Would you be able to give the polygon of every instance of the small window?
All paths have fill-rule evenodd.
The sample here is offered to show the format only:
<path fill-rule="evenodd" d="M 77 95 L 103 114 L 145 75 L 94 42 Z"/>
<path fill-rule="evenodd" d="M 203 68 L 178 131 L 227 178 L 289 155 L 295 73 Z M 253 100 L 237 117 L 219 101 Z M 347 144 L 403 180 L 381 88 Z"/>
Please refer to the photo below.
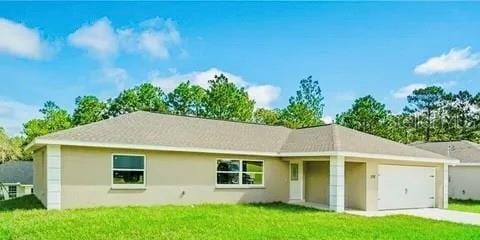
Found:
<path fill-rule="evenodd" d="M 8 186 L 8 192 L 9 198 L 16 198 L 17 196 L 17 186 Z"/>
<path fill-rule="evenodd" d="M 263 186 L 264 182 L 264 178 L 263 161 L 255 160 L 217 160 L 217 185 L 240 185 Z"/>
<path fill-rule="evenodd" d="M 293 163 L 289 166 L 291 166 L 291 181 L 297 181 L 298 179 L 298 170 L 299 165 L 295 163 Z"/>
<path fill-rule="evenodd" d="M 145 186 L 145 156 L 139 155 L 113 155 L 113 162 L 112 175 L 113 179 L 112 182 L 114 186 L 123 187 L 141 187 Z"/>

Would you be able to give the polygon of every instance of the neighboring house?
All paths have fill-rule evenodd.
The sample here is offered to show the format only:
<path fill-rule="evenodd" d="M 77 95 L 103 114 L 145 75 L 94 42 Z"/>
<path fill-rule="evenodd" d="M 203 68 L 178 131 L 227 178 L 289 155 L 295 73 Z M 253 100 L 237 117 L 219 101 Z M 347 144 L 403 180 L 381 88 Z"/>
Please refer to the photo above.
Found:
<path fill-rule="evenodd" d="M 14 198 L 33 193 L 33 161 L 8 161 L 0 165 L 0 200 L 5 200 Z"/>
<path fill-rule="evenodd" d="M 84 207 L 126 205 L 262 202 L 280 201 L 285 202 L 308 202 L 324 204 L 334 211 L 342 211 L 346 208 L 365 210 L 374 210 L 431 207 L 446 208 L 448 203 L 448 186 L 447 175 L 449 159 L 444 156 L 333 124 L 324 126 L 300 129 L 291 129 L 280 126 L 272 126 L 143 112 L 136 112 L 36 138 L 27 148 L 34 151 L 34 176 L 35 194 L 48 209 L 63 209 Z"/>
<path fill-rule="evenodd" d="M 451 165 L 449 169 L 449 197 L 456 199 L 471 199 L 480 200 L 480 145 L 467 141 L 455 141 L 451 142 L 435 142 L 414 144 L 415 146 L 423 149 L 441 154 L 445 156 L 455 158 L 461 161 L 460 163 Z"/>

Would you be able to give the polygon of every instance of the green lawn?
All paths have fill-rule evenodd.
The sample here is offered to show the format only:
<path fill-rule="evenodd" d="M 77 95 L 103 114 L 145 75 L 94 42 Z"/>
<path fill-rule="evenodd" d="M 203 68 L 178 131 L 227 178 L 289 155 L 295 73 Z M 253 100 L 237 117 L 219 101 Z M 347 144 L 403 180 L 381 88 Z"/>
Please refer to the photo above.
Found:
<path fill-rule="evenodd" d="M 468 212 L 476 213 L 480 213 L 480 201 L 470 200 L 460 200 L 450 199 L 449 202 L 449 209 L 452 210 Z"/>
<path fill-rule="evenodd" d="M 396 216 L 377 218 L 368 218 L 322 211 L 279 203 L 265 204 L 176 206 L 104 208 L 85 209 L 58 211 L 47 211 L 42 209 L 30 210 L 12 210 L 13 205 L 20 206 L 30 201 L 37 205 L 37 200 L 30 196 L 25 198 L 17 199 L 22 204 L 17 204 L 11 201 L 0 203 L 0 239 L 116 239 L 273 239 L 426 239 L 480 239 L 480 227 L 436 221 L 404 216 Z"/>

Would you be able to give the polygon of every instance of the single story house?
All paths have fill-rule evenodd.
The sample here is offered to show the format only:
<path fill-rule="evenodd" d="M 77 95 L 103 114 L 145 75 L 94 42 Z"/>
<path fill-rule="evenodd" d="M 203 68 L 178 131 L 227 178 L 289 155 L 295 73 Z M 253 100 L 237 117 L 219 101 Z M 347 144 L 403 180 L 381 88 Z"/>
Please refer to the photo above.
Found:
<path fill-rule="evenodd" d="M 334 124 L 300 129 L 291 129 L 281 126 L 273 126 L 144 112 L 136 112 L 36 138 L 27 148 L 33 150 L 35 194 L 48 209 L 62 209 L 104 206 L 169 204 L 260 202 L 282 201 L 296 203 L 309 202 L 327 205 L 332 210 L 341 212 L 346 208 L 365 210 L 374 210 L 435 207 L 446 208 L 448 204 L 448 164 L 452 161 L 445 156 L 357 131 Z"/>
<path fill-rule="evenodd" d="M 6 200 L 14 198 L 19 197 L 33 193 L 33 161 L 8 161 L 0 165 L 0 200 Z"/>
<path fill-rule="evenodd" d="M 419 143 L 414 146 L 443 155 L 448 157 L 452 157 L 459 160 L 461 162 L 449 166 L 449 194 L 450 198 L 467 200 L 468 199 L 480 200 L 480 186 L 478 185 L 480 182 L 480 145 L 469 141 L 452 141 L 448 142 L 439 142 Z"/>

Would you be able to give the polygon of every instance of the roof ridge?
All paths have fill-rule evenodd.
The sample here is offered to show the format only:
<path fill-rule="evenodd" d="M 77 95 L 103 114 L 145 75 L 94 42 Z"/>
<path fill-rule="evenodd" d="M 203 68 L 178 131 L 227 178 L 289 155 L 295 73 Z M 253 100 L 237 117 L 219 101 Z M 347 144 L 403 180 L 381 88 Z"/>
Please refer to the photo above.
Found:
<path fill-rule="evenodd" d="M 290 136 L 294 133 L 296 129 L 285 128 L 289 130 L 289 132 L 283 140 L 277 153 L 283 152 L 282 151 L 282 150 L 285 146 L 290 138 Z"/>
<path fill-rule="evenodd" d="M 168 113 L 151 112 L 147 111 L 140 110 L 138 111 L 130 112 L 126 113 L 113 117 L 94 122 L 82 125 L 77 126 L 70 128 L 61 130 L 44 135 L 37 137 L 40 138 L 54 136 L 58 134 L 68 133 L 68 132 L 100 124 L 103 124 L 108 121 L 112 121 L 116 120 L 137 114 L 141 114 L 162 115 L 172 117 L 181 117 L 195 119 L 210 121 L 217 121 L 234 123 L 241 124 L 247 124 L 259 126 L 271 127 L 275 127 L 293 130 L 293 129 L 280 125 L 271 125 L 259 123 L 250 122 L 246 122 L 231 120 L 226 120 L 210 118 L 195 116 L 180 115 Z"/>
<path fill-rule="evenodd" d="M 375 135 L 370 133 L 362 132 L 362 131 L 351 128 L 336 124 L 334 124 L 335 126 L 347 129 L 354 132 L 368 136 L 380 139 L 380 140 L 394 144 L 397 144 L 411 149 L 416 152 L 425 152 L 432 153 L 439 156 L 443 157 L 443 155 L 430 151 L 408 144 L 401 143 L 390 139 Z M 341 147 L 341 145 L 336 145 L 339 147 Z M 336 136 L 337 138 L 339 137 L 337 136 Z"/>
<path fill-rule="evenodd" d="M 137 113 L 136 112 L 132 112 L 130 113 L 122 114 L 114 117 L 105 119 L 98 121 L 82 125 L 80 125 L 70 128 L 64 129 L 54 132 L 50 133 L 37 137 L 38 138 L 42 138 L 47 137 L 54 136 L 58 134 L 68 133 L 68 132 L 80 129 L 87 127 L 94 126 L 94 125 L 103 124 L 108 121 L 119 120 L 117 119 L 123 118 L 133 113 Z"/>
<path fill-rule="evenodd" d="M 467 140 L 461 140 L 461 142 L 464 142 L 468 144 L 472 145 L 476 147 L 480 147 L 480 145 L 478 143 Z"/>
<path fill-rule="evenodd" d="M 263 123 L 250 122 L 237 120 L 220 119 L 207 117 L 198 116 L 180 115 L 181 114 L 168 113 L 152 112 L 140 110 L 141 111 L 137 111 L 125 114 L 124 115 L 132 114 L 136 113 L 140 113 L 155 114 L 168 116 L 175 117 L 182 117 L 186 118 L 203 120 L 212 121 L 231 122 L 229 123 L 247 124 L 261 126 L 271 127 L 275 127 L 284 128 L 292 130 L 292 128 L 289 128 L 282 125 L 270 125 Z"/>
<path fill-rule="evenodd" d="M 341 143 L 339 139 L 337 128 L 337 124 L 331 124 L 332 138 L 332 142 L 334 151 L 339 151 L 340 148 L 341 150 Z"/>

